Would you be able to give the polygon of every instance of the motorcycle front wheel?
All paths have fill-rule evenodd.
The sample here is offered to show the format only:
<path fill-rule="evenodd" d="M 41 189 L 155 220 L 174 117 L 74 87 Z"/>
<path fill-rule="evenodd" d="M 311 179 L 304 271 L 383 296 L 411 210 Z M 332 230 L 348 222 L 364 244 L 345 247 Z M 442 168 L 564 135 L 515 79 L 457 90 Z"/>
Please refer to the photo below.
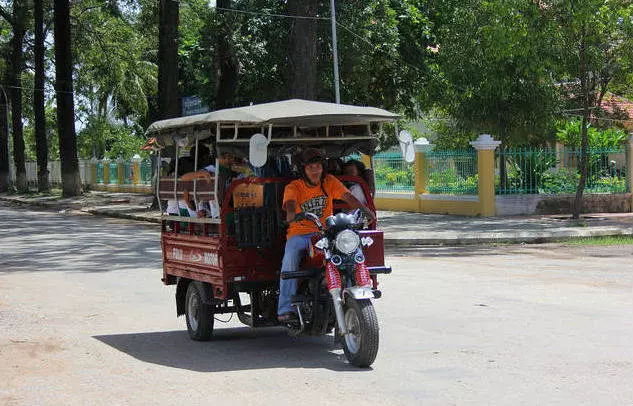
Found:
<path fill-rule="evenodd" d="M 344 336 L 343 345 L 343 349 L 347 359 L 353 365 L 360 367 L 368 367 L 373 363 L 376 357 L 379 345 L 379 329 L 378 320 L 372 303 L 369 299 L 357 300 L 348 298 L 344 306 L 344 317 L 345 323 L 348 333 Z"/>

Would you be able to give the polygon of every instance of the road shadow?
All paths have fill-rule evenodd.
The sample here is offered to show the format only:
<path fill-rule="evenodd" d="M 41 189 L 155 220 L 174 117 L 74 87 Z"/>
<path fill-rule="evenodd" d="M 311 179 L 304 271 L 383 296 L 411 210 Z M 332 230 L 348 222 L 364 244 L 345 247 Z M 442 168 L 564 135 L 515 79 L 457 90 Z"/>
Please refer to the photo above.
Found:
<path fill-rule="evenodd" d="M 0 205 L 0 221 L 3 225 L 0 229 L 0 273 L 38 271 L 97 272 L 105 272 L 117 270 L 135 270 L 140 266 L 161 269 L 160 230 L 157 225 L 114 219 L 109 219 L 91 216 L 80 216 L 51 212 L 39 211 L 35 212 L 18 208 L 5 208 Z"/>
<path fill-rule="evenodd" d="M 207 342 L 191 341 L 186 331 L 173 331 L 104 335 L 92 336 L 96 339 L 141 361 L 164 366 L 200 372 L 221 372 L 278 368 L 318 368 L 336 371 L 364 371 L 371 370 L 354 367 L 347 362 L 340 346 L 335 344 L 332 336 L 308 337 L 291 337 L 281 327 L 255 329 L 245 327 L 214 329 L 212 340 Z"/>

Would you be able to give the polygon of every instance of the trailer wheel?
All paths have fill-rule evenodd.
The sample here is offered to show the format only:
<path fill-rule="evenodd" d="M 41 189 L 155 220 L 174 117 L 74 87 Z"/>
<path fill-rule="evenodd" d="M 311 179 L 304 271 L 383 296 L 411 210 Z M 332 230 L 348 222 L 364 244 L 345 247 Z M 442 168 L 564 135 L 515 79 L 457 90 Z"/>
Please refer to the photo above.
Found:
<path fill-rule="evenodd" d="M 214 322 L 213 313 L 213 309 L 211 305 L 207 304 L 202 300 L 201 287 L 199 283 L 193 282 L 188 285 L 185 301 L 185 310 L 188 333 L 191 339 L 198 341 L 206 341 L 210 339 L 213 331 Z"/>

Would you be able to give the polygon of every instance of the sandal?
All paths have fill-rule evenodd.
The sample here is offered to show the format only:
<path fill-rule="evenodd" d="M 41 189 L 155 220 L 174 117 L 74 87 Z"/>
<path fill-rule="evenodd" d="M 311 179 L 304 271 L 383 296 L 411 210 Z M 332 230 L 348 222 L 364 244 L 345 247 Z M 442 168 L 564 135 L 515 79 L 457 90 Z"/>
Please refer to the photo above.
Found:
<path fill-rule="evenodd" d="M 279 322 L 286 323 L 297 320 L 298 318 L 296 313 L 294 312 L 288 312 L 277 316 L 277 319 Z"/>

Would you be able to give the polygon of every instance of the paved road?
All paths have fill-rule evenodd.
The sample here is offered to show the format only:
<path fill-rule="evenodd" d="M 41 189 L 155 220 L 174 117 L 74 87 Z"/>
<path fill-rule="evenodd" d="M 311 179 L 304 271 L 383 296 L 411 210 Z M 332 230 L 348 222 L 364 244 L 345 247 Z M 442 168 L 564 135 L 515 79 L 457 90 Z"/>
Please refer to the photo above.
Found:
<path fill-rule="evenodd" d="M 375 302 L 381 323 L 381 348 L 373 369 L 359 370 L 346 364 L 341 349 L 333 345 L 331 337 L 293 339 L 277 328 L 250 330 L 234 320 L 216 324 L 216 341 L 203 343 L 189 341 L 182 318 L 176 319 L 172 288 L 160 284 L 160 245 L 156 226 L 127 221 L 0 207 L 0 405 L 220 404 L 338 404 L 351 401 L 376 404 L 629 404 L 633 396 L 633 318 L 633 246 L 585 248 L 530 246 L 404 249 L 388 253 L 395 273 L 382 279 L 383 298 Z"/>

